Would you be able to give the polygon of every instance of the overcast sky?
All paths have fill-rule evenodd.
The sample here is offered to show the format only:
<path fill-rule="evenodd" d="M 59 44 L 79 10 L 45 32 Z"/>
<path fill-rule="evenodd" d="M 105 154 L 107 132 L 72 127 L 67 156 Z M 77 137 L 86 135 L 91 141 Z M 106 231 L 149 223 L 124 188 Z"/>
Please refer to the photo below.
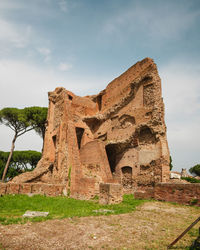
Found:
<path fill-rule="evenodd" d="M 47 91 L 53 91 L 57 86 L 62 86 L 78 95 L 96 94 L 106 87 L 108 83 L 138 61 L 146 57 L 153 58 L 158 67 L 162 82 L 163 95 L 165 106 L 165 116 L 169 146 L 175 170 L 187 169 L 200 162 L 200 28 L 200 0 L 194 0 L 101 0 L 0 0 L 0 108 L 9 107 L 48 106 L 48 100 Z M 42 144 L 41 138 L 32 131 L 18 138 L 15 150 L 41 150 Z M 12 131 L 1 124 L 0 129 L 0 150 L 9 151 L 12 137 Z"/>

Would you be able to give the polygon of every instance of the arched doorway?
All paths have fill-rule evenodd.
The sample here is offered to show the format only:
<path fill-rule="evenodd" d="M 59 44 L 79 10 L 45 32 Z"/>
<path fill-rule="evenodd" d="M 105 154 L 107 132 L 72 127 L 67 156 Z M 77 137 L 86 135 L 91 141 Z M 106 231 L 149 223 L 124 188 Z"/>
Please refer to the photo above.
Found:
<path fill-rule="evenodd" d="M 121 168 L 122 174 L 122 184 L 124 189 L 131 189 L 132 187 L 132 167 L 128 166 L 125 166 Z"/>

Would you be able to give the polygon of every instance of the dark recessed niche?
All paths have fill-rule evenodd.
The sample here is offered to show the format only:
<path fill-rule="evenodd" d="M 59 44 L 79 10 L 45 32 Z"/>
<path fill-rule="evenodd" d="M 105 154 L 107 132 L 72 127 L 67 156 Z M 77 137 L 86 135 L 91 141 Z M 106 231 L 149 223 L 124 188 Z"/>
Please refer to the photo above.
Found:
<path fill-rule="evenodd" d="M 76 127 L 76 133 L 78 145 L 79 150 L 81 147 L 81 141 L 84 131 L 84 129 L 79 127 Z"/>
<path fill-rule="evenodd" d="M 55 149 L 56 147 L 56 136 L 55 134 L 52 138 Z"/>
<path fill-rule="evenodd" d="M 117 150 L 116 145 L 114 145 L 110 144 L 112 145 L 108 145 L 104 148 L 106 149 L 107 157 L 109 162 L 110 168 L 112 173 L 115 172 L 116 162 Z"/>
<path fill-rule="evenodd" d="M 139 138 L 139 143 L 142 144 L 155 144 L 156 142 L 156 138 L 154 134 L 152 132 L 149 127 L 145 126 L 140 129 Z"/>
<path fill-rule="evenodd" d="M 99 112 L 101 110 L 102 106 L 102 95 L 98 95 L 100 96 L 97 96 L 97 101 Z"/>
<path fill-rule="evenodd" d="M 74 98 L 70 95 L 68 95 L 68 99 L 71 100 Z"/>
<path fill-rule="evenodd" d="M 127 188 L 132 188 L 132 168 L 129 166 L 125 166 L 121 168 L 122 174 L 122 184 L 124 188 L 129 189 Z"/>

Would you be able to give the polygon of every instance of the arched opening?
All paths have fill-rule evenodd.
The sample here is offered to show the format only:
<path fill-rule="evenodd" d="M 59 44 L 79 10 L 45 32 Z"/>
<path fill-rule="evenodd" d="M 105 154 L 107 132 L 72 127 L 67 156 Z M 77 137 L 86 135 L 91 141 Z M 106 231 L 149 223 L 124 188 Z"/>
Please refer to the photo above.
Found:
<path fill-rule="evenodd" d="M 135 125 L 135 118 L 132 116 L 126 114 L 122 115 L 119 119 L 120 123 L 122 128 L 125 128 Z"/>
<path fill-rule="evenodd" d="M 156 142 L 156 138 L 154 134 L 152 132 L 149 127 L 145 126 L 140 129 L 139 138 L 139 143 L 142 144 L 155 144 Z"/>
<path fill-rule="evenodd" d="M 122 182 L 123 188 L 127 189 L 131 189 L 132 187 L 132 168 L 129 166 L 125 166 L 121 168 L 122 174 Z"/>
<path fill-rule="evenodd" d="M 112 174 L 116 174 L 116 167 L 119 162 L 122 158 L 127 149 L 126 145 L 125 145 L 118 143 L 114 143 L 112 144 L 107 144 L 105 147 L 107 156 Z"/>

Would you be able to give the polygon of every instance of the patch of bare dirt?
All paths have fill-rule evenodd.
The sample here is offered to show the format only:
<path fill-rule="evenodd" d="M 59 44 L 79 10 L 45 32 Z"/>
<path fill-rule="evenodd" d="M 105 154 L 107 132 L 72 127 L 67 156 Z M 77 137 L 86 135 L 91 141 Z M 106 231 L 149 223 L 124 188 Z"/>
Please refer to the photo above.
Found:
<path fill-rule="evenodd" d="M 71 218 L 60 220 L 50 220 L 45 222 L 33 223 L 29 223 L 22 225 L 8 225 L 6 226 L 0 225 L 0 249 L 8 249 L 19 250 L 23 249 L 30 250 L 37 250 L 56 249 L 60 250 L 69 249 L 166 249 L 166 246 L 170 243 L 188 226 L 199 216 L 200 210 L 196 208 L 187 206 L 182 206 L 161 202 L 146 202 L 134 212 L 127 214 L 103 216 L 75 218 Z M 188 234 L 176 245 L 176 249 L 183 249 L 191 244 L 192 236 Z"/>

